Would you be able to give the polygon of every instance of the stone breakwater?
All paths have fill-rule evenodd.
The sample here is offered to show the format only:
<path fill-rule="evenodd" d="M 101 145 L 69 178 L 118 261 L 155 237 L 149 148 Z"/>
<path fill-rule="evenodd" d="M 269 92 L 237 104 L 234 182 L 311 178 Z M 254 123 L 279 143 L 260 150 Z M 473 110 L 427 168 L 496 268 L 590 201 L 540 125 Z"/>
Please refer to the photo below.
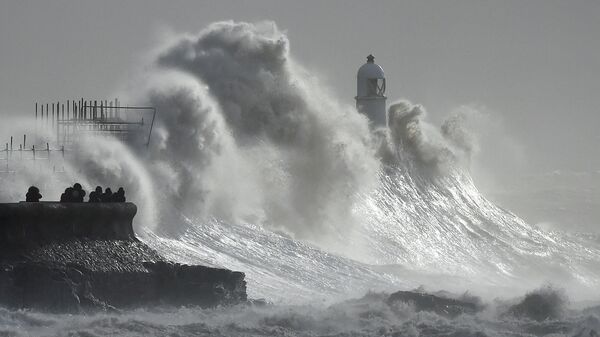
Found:
<path fill-rule="evenodd" d="M 183 265 L 166 260 L 155 251 L 136 238 L 132 224 L 137 208 L 133 203 L 65 203 L 52 202 L 31 203 L 0 204 L 0 305 L 12 308 L 27 308 L 57 312 L 80 312 L 138 307 L 156 305 L 194 305 L 206 307 L 241 303 L 247 301 L 245 275 L 241 272 L 196 265 Z"/>

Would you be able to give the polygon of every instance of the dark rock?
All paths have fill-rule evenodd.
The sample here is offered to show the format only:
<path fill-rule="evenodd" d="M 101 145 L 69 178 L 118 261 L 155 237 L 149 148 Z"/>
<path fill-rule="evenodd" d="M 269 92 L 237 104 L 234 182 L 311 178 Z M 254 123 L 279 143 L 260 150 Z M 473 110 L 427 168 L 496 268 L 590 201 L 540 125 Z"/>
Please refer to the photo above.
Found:
<path fill-rule="evenodd" d="M 246 301 L 246 285 L 244 273 L 210 267 L 181 265 L 167 261 L 156 252 L 136 238 L 132 226 L 132 221 L 137 209 L 133 203 L 19 203 L 15 204 L 0 204 L 0 304 L 14 308 L 29 308 L 57 312 L 84 312 L 96 310 L 112 310 L 158 304 L 210 306 L 234 304 Z"/>
<path fill-rule="evenodd" d="M 448 317 L 454 317 L 463 314 L 473 314 L 479 311 L 480 309 L 477 304 L 465 301 L 449 298 L 442 297 L 425 293 L 406 291 L 399 291 L 390 295 L 387 300 L 388 306 L 398 302 L 411 303 L 415 306 L 415 311 L 430 311 Z"/>
<path fill-rule="evenodd" d="M 214 306 L 220 304 L 234 304 L 246 301 L 246 286 L 243 273 L 222 269 L 212 268 L 204 266 L 194 266 L 171 263 L 162 261 L 151 263 L 145 263 L 146 267 L 154 272 L 158 277 L 158 288 L 163 291 L 162 297 L 169 299 L 171 304 L 180 305 L 188 305 L 195 304 L 203 306 Z"/>
<path fill-rule="evenodd" d="M 543 321 L 549 319 L 561 319 L 566 309 L 567 301 L 566 295 L 561 291 L 548 286 L 526 294 L 522 301 L 519 303 L 510 307 L 507 313 L 516 317 L 525 318 L 537 321 Z"/>

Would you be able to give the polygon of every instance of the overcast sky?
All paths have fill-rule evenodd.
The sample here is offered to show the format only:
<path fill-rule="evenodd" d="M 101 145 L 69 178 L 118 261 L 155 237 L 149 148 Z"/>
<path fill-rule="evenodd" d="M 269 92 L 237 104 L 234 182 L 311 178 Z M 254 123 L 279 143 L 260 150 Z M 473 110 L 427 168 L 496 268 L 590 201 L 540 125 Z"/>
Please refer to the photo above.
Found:
<path fill-rule="evenodd" d="M 323 81 L 339 99 L 353 104 L 356 70 L 371 52 L 386 71 L 388 98 L 393 99 L 404 97 L 425 106 L 431 119 L 439 120 L 451 110 L 463 104 L 478 105 L 503 123 L 504 137 L 523 147 L 526 162 L 522 169 L 530 172 L 559 170 L 600 171 L 600 116 L 598 104 L 600 93 L 600 1 L 505 1 L 221 1 L 52 1 L 0 0 L 0 114 L 32 112 L 34 101 L 54 100 L 78 97 L 112 97 L 118 84 L 131 75 L 145 53 L 156 45 L 164 31 L 197 32 L 213 21 L 230 19 L 244 21 L 272 20 L 289 35 L 293 57 Z M 500 175 L 515 168 L 511 165 L 501 166 L 500 162 L 516 160 L 503 153 L 496 155 L 492 146 L 487 156 Z"/>

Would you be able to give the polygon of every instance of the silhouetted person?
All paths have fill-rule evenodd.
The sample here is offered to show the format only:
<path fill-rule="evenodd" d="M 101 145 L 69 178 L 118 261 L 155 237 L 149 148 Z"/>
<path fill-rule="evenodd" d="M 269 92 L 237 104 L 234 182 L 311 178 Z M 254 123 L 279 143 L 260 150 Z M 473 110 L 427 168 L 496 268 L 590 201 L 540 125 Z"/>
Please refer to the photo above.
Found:
<path fill-rule="evenodd" d="M 26 195 L 26 202 L 39 202 L 39 201 L 42 197 L 38 188 L 34 186 L 30 186 Z"/>
<path fill-rule="evenodd" d="M 104 193 L 102 195 L 101 201 L 104 202 L 111 202 L 112 200 L 112 196 L 113 194 L 110 188 L 106 188 Z"/>
<path fill-rule="evenodd" d="M 73 190 L 72 186 L 65 189 L 65 191 L 61 194 L 60 201 L 61 202 L 71 202 L 72 200 L 71 201 Z"/>
<path fill-rule="evenodd" d="M 113 202 L 124 202 L 126 201 L 124 189 L 121 187 L 120 187 L 117 192 L 113 194 L 112 199 Z"/>
<path fill-rule="evenodd" d="M 96 191 L 92 191 L 89 196 L 89 202 L 101 202 L 101 199 L 103 194 L 102 187 L 98 186 L 97 186 L 95 190 Z"/>
<path fill-rule="evenodd" d="M 83 202 L 85 197 L 86 193 L 82 188 L 82 187 L 79 183 L 75 183 L 73 187 L 73 191 L 71 195 L 71 197 L 72 195 L 71 202 Z"/>
<path fill-rule="evenodd" d="M 67 187 L 62 195 L 61 193 L 61 197 L 60 201 L 63 202 L 75 202 L 74 197 L 75 192 L 73 187 L 68 187 L 68 189 Z"/>

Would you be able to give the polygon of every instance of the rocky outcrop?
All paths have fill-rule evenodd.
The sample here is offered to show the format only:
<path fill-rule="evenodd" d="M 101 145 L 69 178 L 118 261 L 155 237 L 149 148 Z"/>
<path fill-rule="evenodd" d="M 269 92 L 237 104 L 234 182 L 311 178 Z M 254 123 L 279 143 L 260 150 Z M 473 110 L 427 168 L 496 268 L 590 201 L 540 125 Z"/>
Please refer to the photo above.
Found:
<path fill-rule="evenodd" d="M 554 320 L 562 318 L 567 308 L 567 303 L 568 303 L 566 295 L 560 290 L 555 289 L 550 286 L 546 286 L 526 294 L 520 302 L 511 306 L 505 315 L 512 315 L 516 317 L 528 319 L 540 322 L 547 320 Z"/>
<path fill-rule="evenodd" d="M 92 204 L 70 203 L 19 203 L 15 204 L 0 204 L 0 304 L 14 308 L 29 308 L 58 312 L 74 312 L 94 310 L 108 310 L 161 304 L 170 305 L 197 305 L 206 307 L 239 303 L 247 300 L 244 273 L 210 267 L 183 265 L 167 261 L 155 251 L 136 238 L 131 224 L 137 207 L 131 203 L 100 203 Z"/>
<path fill-rule="evenodd" d="M 392 294 L 388 297 L 387 302 L 390 305 L 397 302 L 409 303 L 413 305 L 416 311 L 427 311 L 434 312 L 440 315 L 448 317 L 454 317 L 463 314 L 473 314 L 477 312 L 481 309 L 476 303 L 455 299 L 438 296 L 421 292 L 405 291 L 399 291 Z"/>

